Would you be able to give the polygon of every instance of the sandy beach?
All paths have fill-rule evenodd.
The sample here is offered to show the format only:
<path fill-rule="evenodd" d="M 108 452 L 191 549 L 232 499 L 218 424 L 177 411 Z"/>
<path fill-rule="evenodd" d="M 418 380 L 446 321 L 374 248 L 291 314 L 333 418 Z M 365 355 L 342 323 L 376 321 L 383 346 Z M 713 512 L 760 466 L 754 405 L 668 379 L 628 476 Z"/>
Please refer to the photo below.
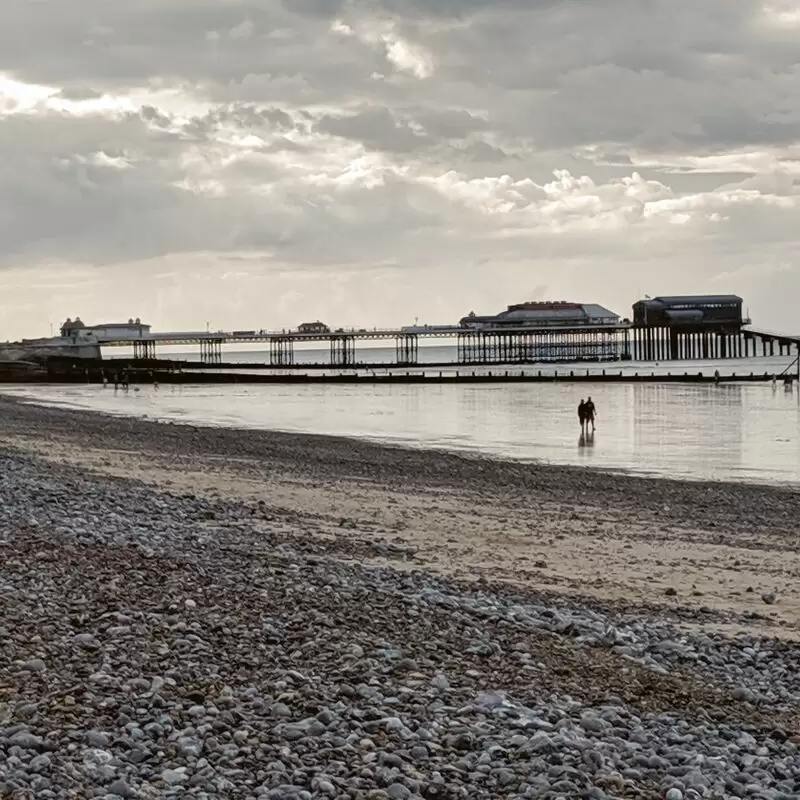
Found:
<path fill-rule="evenodd" d="M 800 787 L 798 646 L 800 594 L 797 542 L 800 496 L 795 488 L 663 480 L 380 446 L 348 439 L 184 426 L 41 407 L 0 398 L 0 451 L 3 473 L 0 699 L 0 785 L 3 797 L 253 797 L 429 798 L 486 797 L 792 798 Z"/>
<path fill-rule="evenodd" d="M 406 569 L 423 569 L 469 580 L 501 581 L 550 592 L 635 606 L 660 607 L 698 625 L 732 625 L 794 639 L 800 632 L 800 554 L 797 546 L 800 494 L 796 489 L 720 483 L 673 481 L 612 474 L 590 469 L 522 464 L 436 452 L 386 447 L 350 439 L 172 425 L 11 403 L 2 403 L 0 438 L 6 445 L 61 464 L 132 479 L 173 491 L 239 499 L 268 509 L 270 515 L 307 536 L 346 539 L 359 559 Z M 781 599 L 768 607 L 761 596 L 773 592 Z"/>

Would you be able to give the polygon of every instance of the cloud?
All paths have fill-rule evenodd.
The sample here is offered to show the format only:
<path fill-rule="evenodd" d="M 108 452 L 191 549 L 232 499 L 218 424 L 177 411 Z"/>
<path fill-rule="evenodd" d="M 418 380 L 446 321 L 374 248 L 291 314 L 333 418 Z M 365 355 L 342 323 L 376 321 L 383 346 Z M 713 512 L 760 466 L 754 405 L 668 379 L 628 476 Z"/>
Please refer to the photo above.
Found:
<path fill-rule="evenodd" d="M 53 281 L 59 288 L 46 314 L 101 314 L 102 309 L 186 327 L 195 313 L 234 327 L 290 325 L 307 316 L 374 325 L 425 315 L 430 322 L 454 320 L 473 307 L 492 312 L 542 286 L 555 296 L 598 300 L 626 313 L 637 292 L 734 291 L 754 298 L 750 310 L 779 327 L 792 327 L 798 281 L 800 154 L 800 17 L 790 1 L 713 0 L 693 5 L 670 2 L 471 0 L 138 0 L 133 3 L 35 1 L 0 3 L 0 279 L 8 281 L 2 335 L 33 335 L 36 292 Z M 128 304 L 124 310 L 116 297 L 122 284 Z"/>

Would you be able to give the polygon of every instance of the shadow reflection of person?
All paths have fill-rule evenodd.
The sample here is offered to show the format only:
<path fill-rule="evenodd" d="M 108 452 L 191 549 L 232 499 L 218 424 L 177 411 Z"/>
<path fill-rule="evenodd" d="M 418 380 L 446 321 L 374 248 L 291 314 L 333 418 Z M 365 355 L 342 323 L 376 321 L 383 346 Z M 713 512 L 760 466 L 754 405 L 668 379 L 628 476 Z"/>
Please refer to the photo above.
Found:
<path fill-rule="evenodd" d="M 578 446 L 579 450 L 584 450 L 593 448 L 595 443 L 595 434 L 592 430 L 588 432 L 581 432 L 578 442 Z"/>

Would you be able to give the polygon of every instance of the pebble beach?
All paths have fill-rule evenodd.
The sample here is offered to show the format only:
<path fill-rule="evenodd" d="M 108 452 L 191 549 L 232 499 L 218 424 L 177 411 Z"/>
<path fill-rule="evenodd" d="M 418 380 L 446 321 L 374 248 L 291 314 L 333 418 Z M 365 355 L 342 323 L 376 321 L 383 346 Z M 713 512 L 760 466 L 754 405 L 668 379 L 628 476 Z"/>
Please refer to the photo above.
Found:
<path fill-rule="evenodd" d="M 800 796 L 800 564 L 796 555 L 800 497 L 795 487 L 668 480 L 394 448 L 346 439 L 166 424 L 39 406 L 0 397 L 0 798 L 186 798 L 388 800 L 499 798 L 623 798 L 788 800 Z"/>

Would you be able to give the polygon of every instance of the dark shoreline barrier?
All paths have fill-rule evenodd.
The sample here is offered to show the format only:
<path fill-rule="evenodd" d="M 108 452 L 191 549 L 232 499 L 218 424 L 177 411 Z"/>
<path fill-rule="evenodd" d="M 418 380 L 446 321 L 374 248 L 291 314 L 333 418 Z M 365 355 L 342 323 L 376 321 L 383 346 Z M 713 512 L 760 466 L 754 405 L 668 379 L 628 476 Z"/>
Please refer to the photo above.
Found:
<path fill-rule="evenodd" d="M 25 370 L 0 368 L 0 383 L 80 383 L 117 385 L 174 384 L 433 384 L 540 383 L 566 382 L 581 383 L 713 383 L 771 382 L 775 378 L 782 383 L 793 383 L 795 375 L 775 375 L 771 372 L 721 375 L 699 371 L 624 371 L 611 367 L 589 370 L 570 364 L 561 369 L 488 368 L 477 371 L 468 366 L 448 364 L 448 371 L 439 370 L 433 365 L 412 368 L 394 367 L 392 371 L 379 373 L 366 370 L 345 372 L 336 374 L 304 373 L 295 370 L 277 375 L 274 369 L 261 367 L 262 372 L 251 371 L 254 367 L 245 367 L 243 372 L 233 371 L 242 365 L 229 364 L 208 366 L 198 370 L 197 363 L 185 362 L 98 361 L 88 362 L 60 360 Z"/>

